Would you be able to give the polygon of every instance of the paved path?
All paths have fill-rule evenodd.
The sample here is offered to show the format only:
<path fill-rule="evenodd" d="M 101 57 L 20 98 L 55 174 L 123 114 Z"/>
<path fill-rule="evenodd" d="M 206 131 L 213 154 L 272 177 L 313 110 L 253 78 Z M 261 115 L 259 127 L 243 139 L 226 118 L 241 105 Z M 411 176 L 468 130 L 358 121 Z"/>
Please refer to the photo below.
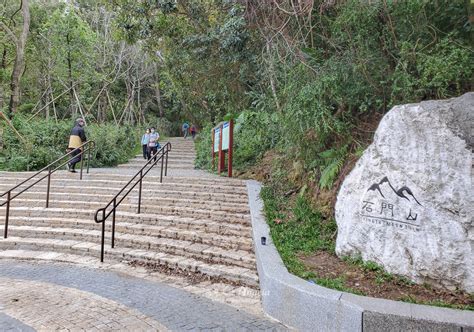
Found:
<path fill-rule="evenodd" d="M 0 330 L 15 331 L 28 331 L 29 327 L 41 331 L 58 329 L 63 330 L 131 330 L 135 331 L 164 330 L 182 331 L 193 330 L 205 331 L 286 330 L 283 326 L 267 318 L 246 313 L 235 308 L 167 285 L 113 272 L 72 265 L 2 260 L 0 264 Z"/>
<path fill-rule="evenodd" d="M 15 331 L 30 332 L 34 331 L 34 329 L 33 329 L 27 325 L 24 324 L 18 320 L 13 318 L 10 316 L 6 314 L 0 312 L 0 331 L 11 332 Z"/>

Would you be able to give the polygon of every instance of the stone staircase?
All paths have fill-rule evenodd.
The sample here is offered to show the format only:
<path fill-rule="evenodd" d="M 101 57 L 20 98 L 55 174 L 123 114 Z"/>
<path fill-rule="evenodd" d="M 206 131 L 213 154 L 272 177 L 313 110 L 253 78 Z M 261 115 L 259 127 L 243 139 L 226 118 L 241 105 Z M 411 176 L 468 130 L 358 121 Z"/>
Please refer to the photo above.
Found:
<path fill-rule="evenodd" d="M 155 267 L 173 273 L 256 288 L 258 283 L 253 247 L 246 185 L 244 181 L 219 177 L 194 169 L 193 165 L 195 153 L 193 141 L 180 138 L 171 138 L 172 149 L 168 162 L 168 176 L 159 183 L 159 165 L 145 177 L 143 185 L 141 214 L 137 214 L 138 190 L 134 190 L 117 209 L 115 248 L 110 248 L 111 217 L 106 223 L 106 262 L 125 262 Z M 50 207 L 45 209 L 46 182 L 39 184 L 12 201 L 10 211 L 9 238 L 0 240 L 0 258 L 9 257 L 62 260 L 67 261 L 98 262 L 100 254 L 101 225 L 94 222 L 94 214 L 97 209 L 105 206 L 145 162 L 141 155 L 117 168 L 93 169 L 80 182 L 78 174 L 59 171 L 52 176 L 51 186 Z M 0 172 L 0 193 L 4 192 L 33 173 L 26 173 Z M 3 230 L 5 207 L 0 209 L 0 224 Z"/>

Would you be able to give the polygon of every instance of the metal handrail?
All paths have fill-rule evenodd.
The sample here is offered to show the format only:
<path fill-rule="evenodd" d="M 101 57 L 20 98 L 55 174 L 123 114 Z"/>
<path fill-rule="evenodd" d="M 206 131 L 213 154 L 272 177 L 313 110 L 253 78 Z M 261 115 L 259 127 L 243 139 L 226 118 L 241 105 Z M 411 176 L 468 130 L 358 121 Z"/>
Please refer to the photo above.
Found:
<path fill-rule="evenodd" d="M 94 217 L 95 223 L 102 223 L 101 246 L 101 255 L 100 262 L 104 261 L 105 230 L 105 222 L 112 213 L 112 225 L 111 248 L 114 248 L 115 242 L 115 232 L 116 210 L 121 203 L 136 186 L 139 185 L 138 209 L 137 213 L 140 214 L 141 210 L 142 183 L 143 179 L 148 172 L 161 160 L 160 183 L 162 183 L 163 177 L 163 166 L 165 166 L 164 171 L 167 177 L 168 158 L 168 154 L 171 149 L 171 143 L 168 142 L 149 159 L 146 163 L 122 188 L 106 206 L 97 210 Z M 129 187 L 130 184 L 131 186 L 119 200 L 119 196 Z M 113 205 L 109 212 L 106 210 Z M 99 215 L 101 215 L 102 219 L 99 219 Z M 149 169 L 145 170 L 149 165 Z M 134 180 L 136 181 L 131 185 Z"/>
<path fill-rule="evenodd" d="M 82 155 L 86 152 L 88 153 L 87 164 L 87 173 L 89 173 L 90 160 L 91 150 L 95 148 L 95 141 L 88 141 L 78 147 L 72 150 L 49 164 L 31 176 L 0 195 L 1 198 L 7 195 L 6 201 L 0 204 L 0 207 L 6 205 L 6 214 L 5 221 L 4 238 L 7 238 L 8 234 L 8 230 L 10 209 L 10 202 L 46 178 L 48 178 L 47 182 L 46 205 L 47 209 L 49 206 L 50 189 L 51 179 L 51 175 L 59 169 L 63 168 L 65 165 L 75 158 L 80 155 L 81 159 L 80 180 L 82 180 L 83 168 L 83 160 Z M 12 191 L 18 188 L 42 173 L 42 172 L 47 171 L 48 173 L 16 194 L 12 196 Z M 57 163 L 73 153 L 76 149 L 81 149 L 81 152 L 54 168 L 53 166 Z"/>

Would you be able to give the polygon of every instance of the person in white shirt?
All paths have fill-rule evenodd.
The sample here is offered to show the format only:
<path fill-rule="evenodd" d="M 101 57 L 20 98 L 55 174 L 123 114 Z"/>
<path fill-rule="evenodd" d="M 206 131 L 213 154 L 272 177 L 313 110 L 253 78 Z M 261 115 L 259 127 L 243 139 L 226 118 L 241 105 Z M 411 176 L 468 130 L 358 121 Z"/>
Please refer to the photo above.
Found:
<path fill-rule="evenodd" d="M 148 159 L 149 161 L 153 155 L 156 162 L 156 157 L 157 149 L 159 144 L 158 141 L 160 136 L 158 132 L 156 132 L 154 127 L 152 127 L 149 135 L 148 150 L 149 151 L 148 155 Z"/>
<path fill-rule="evenodd" d="M 148 154 L 149 154 L 148 147 L 150 132 L 150 128 L 147 128 L 145 133 L 142 137 L 141 141 L 143 152 L 143 158 L 145 159 L 149 159 Z"/>

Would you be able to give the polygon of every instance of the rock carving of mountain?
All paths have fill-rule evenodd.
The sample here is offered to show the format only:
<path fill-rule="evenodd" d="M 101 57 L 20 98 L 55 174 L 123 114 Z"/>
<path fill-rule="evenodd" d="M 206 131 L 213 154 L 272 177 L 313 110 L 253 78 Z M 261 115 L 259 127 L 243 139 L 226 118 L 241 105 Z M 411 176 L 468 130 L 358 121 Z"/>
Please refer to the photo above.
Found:
<path fill-rule="evenodd" d="M 392 190 L 398 197 L 403 198 L 409 201 L 411 200 L 407 196 L 407 195 L 412 197 L 416 202 L 417 204 L 421 206 L 421 205 L 414 195 L 412 191 L 409 187 L 405 186 L 402 187 L 398 189 L 395 189 L 392 185 L 388 178 L 388 177 L 385 176 L 382 180 L 377 183 L 372 184 L 367 191 L 378 191 L 380 195 L 384 198 L 386 197 L 382 191 L 381 187 L 384 183 L 388 183 L 389 186 Z"/>

